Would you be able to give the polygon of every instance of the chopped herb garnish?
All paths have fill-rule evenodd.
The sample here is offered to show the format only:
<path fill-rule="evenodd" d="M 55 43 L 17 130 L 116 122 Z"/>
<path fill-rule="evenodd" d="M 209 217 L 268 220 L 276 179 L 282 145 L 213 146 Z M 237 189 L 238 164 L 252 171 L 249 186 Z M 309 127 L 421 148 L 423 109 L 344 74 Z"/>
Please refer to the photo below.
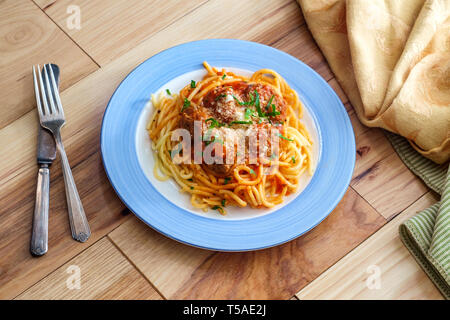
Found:
<path fill-rule="evenodd" d="M 248 104 L 246 105 L 253 105 L 255 102 L 255 98 L 252 93 L 249 93 L 250 101 L 246 103 Z"/>
<path fill-rule="evenodd" d="M 224 185 L 228 184 L 230 182 L 231 178 L 230 177 L 226 177 L 224 180 Z"/>
<path fill-rule="evenodd" d="M 169 95 L 171 95 L 171 93 L 169 89 L 166 89 L 166 93 Z"/>
<path fill-rule="evenodd" d="M 252 169 L 250 169 L 250 174 L 255 175 L 256 174 L 254 170 Z"/>
<path fill-rule="evenodd" d="M 225 95 L 227 94 L 222 94 L 218 95 L 215 99 L 215 101 L 217 101 L 222 98 L 227 96 Z"/>
<path fill-rule="evenodd" d="M 206 146 L 207 146 L 215 140 L 215 136 L 211 137 L 211 134 L 212 133 L 208 132 L 204 135 L 203 134 L 202 141 L 204 141 Z M 208 131 L 209 131 L 212 129 L 208 129 Z"/>
<path fill-rule="evenodd" d="M 280 113 L 281 112 L 277 111 L 275 105 L 272 103 L 274 96 L 273 94 L 265 107 L 265 110 L 268 111 L 270 106 L 272 108 L 272 112 L 266 113 L 265 113 L 261 110 L 260 99 L 259 93 L 255 90 L 254 91 L 255 95 L 254 104 L 255 104 L 258 115 L 260 118 L 273 117 L 279 115 Z M 257 122 L 261 124 L 261 121 Z M 269 121 L 271 123 L 270 118 Z"/>
<path fill-rule="evenodd" d="M 224 208 L 226 204 L 226 200 L 224 198 L 221 202 L 221 203 Z"/>
<path fill-rule="evenodd" d="M 196 82 L 193 80 L 191 80 L 190 86 L 192 87 L 190 88 L 195 88 L 196 86 Z"/>
<path fill-rule="evenodd" d="M 288 141 L 295 141 L 292 139 L 290 139 L 286 137 L 279 133 L 277 135 L 283 139 L 287 140 Z"/>
<path fill-rule="evenodd" d="M 234 124 L 251 124 L 254 122 L 250 121 L 233 121 L 231 122 L 230 122 L 229 126 L 230 124 L 230 126 Z"/>
<path fill-rule="evenodd" d="M 216 205 L 212 207 L 213 210 L 217 210 L 222 214 L 224 214 L 223 208 L 220 206 Z"/>
<path fill-rule="evenodd" d="M 246 103 L 247 102 L 242 102 L 234 95 L 232 95 L 232 96 L 239 105 L 245 105 Z"/>
<path fill-rule="evenodd" d="M 209 129 L 215 128 L 215 127 L 219 128 L 225 125 L 226 124 L 220 123 L 215 119 L 213 118 L 209 118 L 205 120 L 205 123 L 210 122 L 211 122 L 211 126 L 210 124 Z"/>
<path fill-rule="evenodd" d="M 274 96 L 275 95 L 272 95 L 268 102 L 266 106 L 266 110 L 270 109 L 269 108 L 269 106 L 271 106 Z M 274 109 L 273 111 L 275 111 Z"/>
<path fill-rule="evenodd" d="M 187 179 L 188 181 L 193 182 L 193 180 L 194 179 L 191 178 Z"/>
<path fill-rule="evenodd" d="M 272 112 L 268 113 L 267 112 L 267 116 L 273 117 L 281 114 L 280 113 L 280 112 L 276 110 L 276 108 L 275 104 L 272 104 L 273 99 L 274 97 L 274 95 L 272 95 L 268 102 L 266 106 L 266 110 L 269 110 L 270 106 L 272 108 Z"/>
<path fill-rule="evenodd" d="M 222 80 L 224 80 L 227 75 L 225 73 L 222 77 Z"/>
<path fill-rule="evenodd" d="M 266 117 L 266 116 L 262 111 L 260 105 L 260 98 L 259 94 L 255 89 L 254 91 L 255 95 L 255 99 L 254 103 L 259 117 Z"/>
<path fill-rule="evenodd" d="M 236 102 L 240 105 L 247 105 L 245 106 L 253 105 L 255 103 L 254 98 L 254 97 L 250 92 L 249 97 L 250 95 L 250 101 L 241 101 L 234 95 L 232 95 Z"/>
<path fill-rule="evenodd" d="M 182 112 L 190 106 L 191 102 L 186 98 L 184 98 L 183 108 L 182 106 L 181 112 Z"/>
<path fill-rule="evenodd" d="M 296 162 L 296 160 L 294 156 L 291 157 L 293 163 L 295 164 Z"/>
<path fill-rule="evenodd" d="M 267 112 L 267 116 L 273 117 L 281 114 L 280 112 L 276 110 L 276 106 L 273 104 L 271 105 L 272 109 L 272 112 L 268 113 Z"/>
<path fill-rule="evenodd" d="M 191 186 L 190 189 L 193 190 L 195 188 Z"/>
<path fill-rule="evenodd" d="M 249 119 L 251 115 L 252 116 L 254 115 L 254 111 L 252 109 L 248 108 L 246 108 L 245 111 L 245 116 L 244 114 L 245 119 Z"/>

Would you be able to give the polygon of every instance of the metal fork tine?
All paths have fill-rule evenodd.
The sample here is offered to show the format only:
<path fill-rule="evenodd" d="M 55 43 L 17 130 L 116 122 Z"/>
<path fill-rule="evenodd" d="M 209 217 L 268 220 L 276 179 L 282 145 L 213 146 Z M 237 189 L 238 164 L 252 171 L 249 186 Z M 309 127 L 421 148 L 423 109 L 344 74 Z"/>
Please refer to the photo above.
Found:
<path fill-rule="evenodd" d="M 45 115 L 49 115 L 50 114 L 50 110 L 47 102 L 47 98 L 45 90 L 43 85 L 43 81 L 39 65 L 37 65 L 37 68 L 39 77 L 39 81 L 41 92 L 42 102 L 44 106 L 43 110 L 44 110 Z"/>
<path fill-rule="evenodd" d="M 53 94 L 51 89 L 49 80 L 48 75 L 48 67 L 47 69 L 48 64 L 45 64 L 44 67 L 44 75 L 46 86 L 47 94 L 49 98 L 51 109 L 51 113 L 53 114 L 57 114 L 58 112 L 58 111 L 55 106 L 54 101 Z"/>
<path fill-rule="evenodd" d="M 38 110 L 40 119 L 43 115 L 44 111 L 42 108 L 38 84 L 36 75 L 35 66 L 33 66 L 33 72 L 34 88 L 36 100 Z"/>
<path fill-rule="evenodd" d="M 49 63 L 50 76 L 52 84 L 52 87 L 56 102 L 58 110 L 60 114 L 64 114 L 63 111 L 62 104 L 60 99 L 59 92 L 54 76 L 53 69 Z"/>

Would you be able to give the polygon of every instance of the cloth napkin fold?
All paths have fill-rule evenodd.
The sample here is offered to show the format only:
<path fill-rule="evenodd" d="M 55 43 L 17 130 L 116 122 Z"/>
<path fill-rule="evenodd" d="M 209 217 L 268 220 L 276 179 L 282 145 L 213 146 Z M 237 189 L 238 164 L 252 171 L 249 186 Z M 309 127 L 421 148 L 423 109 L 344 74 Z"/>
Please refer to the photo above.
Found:
<path fill-rule="evenodd" d="M 362 123 L 372 127 L 380 127 L 407 138 L 415 149 L 426 157 L 438 163 L 444 163 L 450 159 L 450 0 L 319 0 L 298 0 L 311 33 L 322 51 L 337 79 L 346 93 Z"/>
<path fill-rule="evenodd" d="M 442 293 L 446 299 L 450 299 L 450 165 L 447 170 L 445 165 L 438 165 L 420 155 L 404 138 L 388 132 L 387 136 L 397 153 L 407 166 L 416 174 L 433 190 L 441 195 L 441 201 L 424 210 L 400 225 L 399 230 L 401 240 L 422 268 Z"/>
<path fill-rule="evenodd" d="M 361 122 L 368 126 L 385 128 L 388 138 L 403 162 L 433 190 L 441 195 L 441 201 L 403 223 L 399 230 L 402 241 L 420 265 L 446 298 L 450 298 L 450 170 L 447 162 L 450 157 L 450 0 L 298 0 L 311 33 L 328 62 L 338 81 L 350 100 Z"/>

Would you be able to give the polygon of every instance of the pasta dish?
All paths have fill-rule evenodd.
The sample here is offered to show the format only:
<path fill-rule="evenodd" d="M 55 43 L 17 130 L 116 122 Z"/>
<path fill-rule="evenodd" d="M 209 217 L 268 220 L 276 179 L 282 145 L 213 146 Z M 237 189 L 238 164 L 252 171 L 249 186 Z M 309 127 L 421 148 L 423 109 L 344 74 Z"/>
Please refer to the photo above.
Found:
<path fill-rule="evenodd" d="M 303 112 L 303 107 L 297 93 L 291 89 L 284 79 L 274 71 L 267 69 L 258 70 L 248 78 L 223 69 L 219 70 L 203 62 L 207 74 L 198 82 L 193 80 L 177 93 L 166 90 L 157 95 L 152 95 L 153 112 L 146 127 L 151 140 L 155 159 L 154 174 L 157 179 L 163 181 L 173 178 L 179 186 L 181 192 L 189 193 L 192 206 L 204 210 L 213 209 L 224 215 L 228 206 L 260 208 L 271 208 L 283 202 L 286 196 L 296 192 L 301 175 L 313 173 L 312 152 L 312 141 L 308 132 L 300 120 Z"/>

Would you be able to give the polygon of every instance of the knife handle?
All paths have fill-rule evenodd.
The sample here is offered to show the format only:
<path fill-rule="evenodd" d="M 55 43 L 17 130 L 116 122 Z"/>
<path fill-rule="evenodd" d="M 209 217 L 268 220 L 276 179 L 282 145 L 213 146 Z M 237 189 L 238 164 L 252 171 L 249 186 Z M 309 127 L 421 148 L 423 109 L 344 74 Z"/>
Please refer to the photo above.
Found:
<path fill-rule="evenodd" d="M 36 198 L 33 221 L 33 226 L 30 249 L 32 254 L 38 256 L 44 255 L 48 249 L 48 227 L 49 205 L 49 189 L 50 183 L 49 168 L 46 166 L 42 166 L 38 172 L 37 186 L 36 193 Z"/>

